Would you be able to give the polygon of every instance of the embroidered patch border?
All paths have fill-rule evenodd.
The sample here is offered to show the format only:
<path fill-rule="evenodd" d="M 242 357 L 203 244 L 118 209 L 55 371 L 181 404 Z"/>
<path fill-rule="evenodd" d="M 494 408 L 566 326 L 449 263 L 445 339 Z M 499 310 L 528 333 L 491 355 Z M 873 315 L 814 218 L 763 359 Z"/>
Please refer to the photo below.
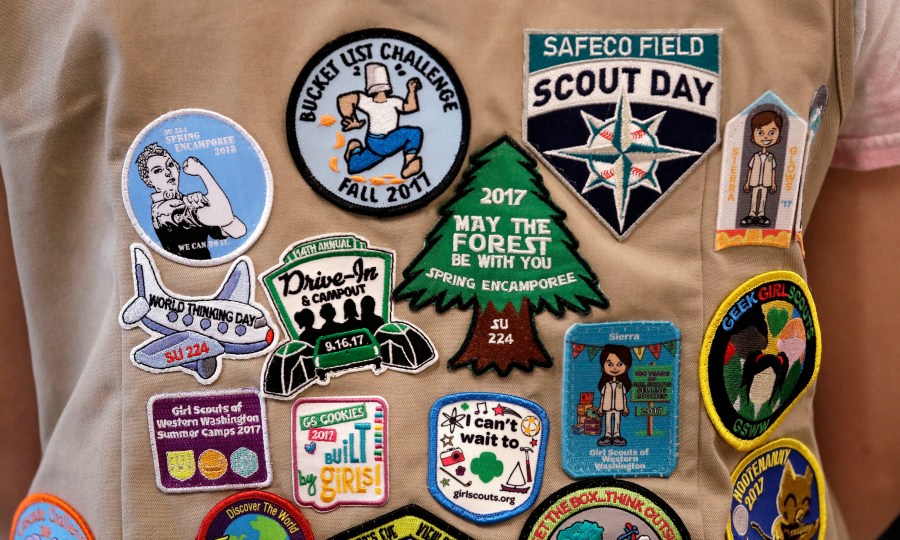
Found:
<path fill-rule="evenodd" d="M 95 540 L 93 533 L 84 519 L 76 510 L 63 500 L 49 493 L 32 493 L 25 497 L 18 506 L 13 518 L 10 533 L 10 540 L 28 540 L 32 538 L 44 537 L 44 528 L 48 534 L 63 532 L 66 536 L 53 536 L 59 540 Z M 30 512 L 33 506 L 46 505 L 60 509 L 65 515 L 54 513 L 48 518 L 46 511 L 36 508 Z M 32 525 L 37 525 L 44 522 L 48 525 L 39 525 L 40 530 L 26 537 Z M 64 517 L 68 518 L 71 522 L 65 523 Z M 79 530 L 75 530 L 76 525 Z"/>
<path fill-rule="evenodd" d="M 151 397 L 147 404 L 148 425 L 157 486 L 163 493 L 177 493 L 266 487 L 272 483 L 272 474 L 265 404 L 257 389 L 237 389 L 229 390 L 158 394 Z M 157 433 L 171 429 L 184 432 L 184 426 L 195 435 L 185 438 L 159 440 Z M 251 417 L 258 411 L 252 406 L 243 407 L 251 399 L 258 405 L 259 423 L 242 420 Z M 203 435 L 202 431 L 211 429 L 226 431 L 215 435 Z M 214 461 L 216 468 L 212 471 L 207 469 L 209 461 Z M 214 408 L 216 412 L 198 412 L 199 407 L 206 409 Z M 233 401 L 237 396 L 244 396 L 248 400 Z M 171 418 L 160 418 L 168 410 Z M 201 432 L 197 432 L 191 427 L 201 427 Z M 159 447 L 170 448 L 162 453 Z"/>
<path fill-rule="evenodd" d="M 802 533 L 794 529 L 797 538 L 825 538 L 827 519 L 826 490 L 823 472 L 819 463 L 810 449 L 798 440 L 787 438 L 783 438 L 771 442 L 751 452 L 736 466 L 731 476 L 732 484 L 731 510 L 727 535 L 729 540 L 746 538 L 751 527 L 763 538 L 767 538 L 769 533 L 761 529 L 761 525 L 752 521 L 753 515 L 753 506 L 760 503 L 761 497 L 766 495 L 766 488 L 771 488 L 769 484 L 764 484 L 762 476 L 773 464 L 762 456 L 783 448 L 788 450 L 781 463 L 783 483 L 787 472 L 783 463 L 789 463 L 790 451 L 796 451 L 807 464 L 807 471 L 795 470 L 791 465 L 792 481 L 796 481 L 796 477 L 804 477 L 811 471 L 814 476 L 811 483 L 815 485 L 818 495 L 818 526 L 814 536 L 808 536 L 810 524 L 788 524 L 806 528 Z M 775 521 L 784 521 L 784 517 L 776 508 L 775 519 L 765 525 L 773 526 Z M 746 471 L 757 460 L 761 462 L 760 471 Z M 801 519 L 805 520 L 811 512 L 807 511 Z M 779 486 L 777 497 L 781 496 L 782 485 Z M 749 506 L 743 503 L 749 499 Z M 796 502 L 802 505 L 802 500 Z"/>
<path fill-rule="evenodd" d="M 252 490 L 240 492 L 225 498 L 215 505 L 207 514 L 200 526 L 197 536 L 197 540 L 221 540 L 228 527 L 232 522 L 248 515 L 252 512 L 256 515 L 267 518 L 278 523 L 286 534 L 285 539 L 290 540 L 314 540 L 314 536 L 308 522 L 299 510 L 287 500 L 267 491 Z M 240 512 L 238 518 L 232 521 L 227 515 L 228 507 L 246 501 L 247 510 Z M 221 521 L 228 521 L 224 525 Z"/>
<path fill-rule="evenodd" d="M 700 388 L 709 418 L 721 436 L 736 449 L 746 451 L 756 447 L 771 435 L 815 381 L 819 371 L 821 359 L 821 332 L 814 302 L 810 290 L 801 276 L 791 271 L 772 271 L 753 277 L 736 288 L 721 304 L 713 316 L 707 329 L 701 349 L 699 370 Z M 803 365 L 791 391 L 802 384 L 787 406 L 769 415 L 777 415 L 774 420 L 745 426 L 759 433 L 745 437 L 738 437 L 726 425 L 721 415 L 725 414 L 736 419 L 732 426 L 743 419 L 727 398 L 724 382 L 716 380 L 715 397 L 712 389 L 710 356 L 720 327 L 727 317 L 731 317 L 729 325 L 734 328 L 735 320 L 754 309 L 752 305 L 760 301 L 757 297 L 745 298 L 761 288 L 779 281 L 794 285 L 799 291 L 798 301 L 789 303 L 794 309 L 801 308 L 805 312 L 791 319 L 791 313 L 785 313 L 780 325 L 778 340 L 782 339 L 779 334 L 786 329 L 788 323 L 799 318 L 805 331 L 804 335 L 806 343 L 802 352 L 802 362 L 806 362 L 809 356 L 809 331 L 813 330 L 814 364 L 810 373 Z M 741 341 L 754 350 L 771 349 L 771 344 L 761 342 L 755 346 L 752 335 Z M 778 295 L 765 298 L 768 304 L 790 294 L 781 287 L 765 293 Z M 799 357 L 792 359 L 779 349 L 779 354 L 788 357 L 789 368 L 799 362 Z M 764 323 L 770 327 L 760 306 L 759 311 Z M 725 357 L 731 349 L 719 345 Z M 736 348 L 728 358 L 732 359 L 737 353 Z M 735 315 L 728 314 L 733 310 L 738 310 Z M 787 375 L 776 380 L 787 380 Z M 756 341 L 766 337 L 761 335 Z M 740 307 L 734 307 L 740 302 Z M 778 400 L 779 405 L 784 401 Z M 804 380 L 808 372 L 808 379 Z"/>
<path fill-rule="evenodd" d="M 432 514 L 418 505 L 410 504 L 336 535 L 327 540 L 367 540 L 376 539 L 431 540 L 473 540 L 472 538 Z"/>

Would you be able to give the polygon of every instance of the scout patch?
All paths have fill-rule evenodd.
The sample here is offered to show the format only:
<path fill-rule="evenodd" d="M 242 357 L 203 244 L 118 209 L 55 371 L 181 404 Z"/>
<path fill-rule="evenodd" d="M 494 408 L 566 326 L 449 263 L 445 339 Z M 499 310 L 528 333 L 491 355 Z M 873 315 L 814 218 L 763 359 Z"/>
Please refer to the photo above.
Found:
<path fill-rule="evenodd" d="M 262 398 L 255 389 L 234 390 L 165 394 L 158 394 L 150 398 L 147 406 L 151 445 L 156 467 L 156 482 L 161 491 L 169 493 L 264 487 L 272 482 L 265 409 Z"/>
<path fill-rule="evenodd" d="M 453 527 L 417 505 L 412 504 L 391 512 L 380 517 L 332 537 L 328 540 L 392 540 L 472 540 L 469 536 Z"/>
<path fill-rule="evenodd" d="M 380 217 L 405 213 L 424 206 L 447 189 L 459 170 L 468 145 L 469 129 L 469 110 L 464 90 L 452 67 L 432 46 L 413 35 L 389 29 L 373 29 L 354 32 L 336 39 L 317 52 L 302 70 L 291 92 L 287 109 L 287 129 L 289 145 L 296 164 L 306 181 L 321 195 L 337 206 L 351 211 Z"/>
<path fill-rule="evenodd" d="M 825 537 L 826 516 L 825 489 L 822 471 L 814 455 L 805 445 L 793 439 L 779 439 L 754 451 L 744 458 L 732 474 L 733 494 L 731 505 L 731 517 L 727 533 L 729 540 L 736 540 L 759 537 L 765 540 L 782 539 L 812 540 Z"/>
<path fill-rule="evenodd" d="M 807 123 L 795 113 L 777 96 L 769 90 L 726 124 L 720 183 L 718 219 L 715 246 L 716 250 L 742 245 L 759 245 L 785 248 L 790 245 L 798 203 L 798 196 L 807 135 Z"/>
<path fill-rule="evenodd" d="M 800 246 L 802 255 L 805 259 L 805 248 L 803 243 L 802 224 L 802 211 L 803 196 L 807 170 L 811 156 L 811 147 L 814 140 L 821 125 L 821 121 L 828 103 L 829 93 L 827 86 L 821 85 L 814 95 L 810 105 L 808 120 L 808 128 L 800 186 L 798 190 L 798 205 L 795 220 L 794 236 Z"/>
<path fill-rule="evenodd" d="M 411 324 L 394 319 L 390 293 L 393 283 L 394 251 L 369 247 L 367 239 L 351 234 L 340 234 L 306 239 L 289 247 L 282 256 L 282 263 L 270 269 L 260 279 L 290 339 L 279 347 L 269 358 L 262 373 L 261 387 L 268 397 L 288 398 L 313 384 L 327 384 L 331 377 L 370 368 L 377 374 L 387 369 L 418 373 L 438 358 L 434 346 L 423 332 Z"/>
<path fill-rule="evenodd" d="M 533 402 L 514 396 L 492 393 L 459 393 L 443 397 L 433 405 L 430 416 L 429 471 L 428 479 L 429 489 L 438 502 L 461 517 L 480 523 L 493 523 L 505 520 L 524 512 L 534 503 L 540 490 L 549 429 L 549 420 L 543 408 Z"/>
<path fill-rule="evenodd" d="M 126 211 L 141 239 L 158 253 L 171 260 L 194 266 L 210 266 L 230 261 L 248 249 L 260 235 L 268 219 L 273 195 L 272 175 L 267 161 L 256 141 L 237 123 L 214 112 L 198 109 L 184 109 L 167 113 L 155 120 L 140 132 L 128 150 L 122 172 L 122 190 Z"/>
<path fill-rule="evenodd" d="M 794 272 L 778 271 L 765 273 L 747 281 L 730 294 L 717 310 L 706 332 L 700 358 L 700 387 L 709 417 L 721 435 L 735 448 L 745 451 L 757 446 L 768 437 L 816 378 L 821 358 L 821 336 L 814 302 L 805 281 Z"/>
<path fill-rule="evenodd" d="M 546 310 L 559 317 L 568 309 L 586 315 L 592 306 L 607 307 L 608 301 L 598 287 L 597 277 L 578 253 L 578 242 L 564 224 L 565 213 L 552 202 L 533 159 L 509 138 L 503 137 L 473 156 L 454 197 L 440 209 L 440 219 L 427 236 L 424 249 L 404 271 L 404 280 L 394 291 L 395 298 L 409 300 L 413 310 L 432 304 L 439 313 L 453 308 L 472 309 L 473 317 L 465 343 L 448 364 L 453 369 L 468 366 L 478 375 L 492 369 L 504 377 L 515 367 L 530 372 L 534 366 L 549 367 L 553 361 L 536 334 L 534 315 Z"/>
<path fill-rule="evenodd" d="M 70 506 L 64 501 L 50 494 L 44 493 L 35 493 L 27 496 L 19 505 L 13 518 L 10 536 L 10 540 L 39 540 L 52 538 L 56 540 L 94 540 L 94 535 L 83 518 Z"/>
<path fill-rule="evenodd" d="M 523 129 L 525 141 L 547 165 L 620 240 L 690 172 L 717 142 L 720 101 L 720 31 L 705 30 L 586 32 L 525 31 L 526 49 Z"/>
<path fill-rule="evenodd" d="M 274 342 L 275 334 L 262 307 L 254 301 L 254 274 L 252 261 L 245 256 L 234 263 L 218 292 L 211 297 L 188 297 L 172 293 L 160 282 L 159 273 L 153 260 L 140 244 L 132 244 L 132 255 L 135 295 L 120 312 L 120 323 L 126 329 L 140 327 L 152 337 L 131 351 L 131 362 L 139 368 L 155 373 L 179 370 L 192 375 L 203 384 L 210 384 L 218 378 L 221 370 L 221 358 L 247 358 L 263 354 Z"/>
<path fill-rule="evenodd" d="M 678 453 L 678 407 L 680 331 L 671 322 L 615 322 L 594 324 L 575 324 L 566 334 L 564 351 L 562 462 L 567 473 L 574 478 L 606 476 L 669 476 L 676 466 Z"/>
<path fill-rule="evenodd" d="M 238 493 L 226 498 L 213 507 L 202 522 L 196 540 L 212 540 L 235 539 L 258 540 L 276 539 L 289 540 L 314 540 L 309 524 L 298 509 L 288 501 L 270 492 L 251 490 Z"/>
<path fill-rule="evenodd" d="M 687 540 L 691 538 L 683 522 L 670 506 L 653 492 L 639 485 L 622 480 L 609 479 L 578 481 L 550 495 L 531 513 L 520 535 L 519 540 L 553 539 L 560 540 Z"/>
<path fill-rule="evenodd" d="M 299 398 L 292 407 L 292 449 L 294 476 L 294 499 L 302 506 L 308 506 L 320 512 L 330 511 L 340 506 L 380 506 L 388 501 L 388 446 L 387 403 L 382 397 L 369 397 Z"/>

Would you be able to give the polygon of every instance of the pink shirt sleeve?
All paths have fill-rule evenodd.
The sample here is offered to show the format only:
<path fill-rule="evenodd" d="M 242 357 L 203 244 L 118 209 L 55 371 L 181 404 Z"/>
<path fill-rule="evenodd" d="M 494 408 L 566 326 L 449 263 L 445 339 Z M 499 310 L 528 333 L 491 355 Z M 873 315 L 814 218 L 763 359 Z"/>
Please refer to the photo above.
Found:
<path fill-rule="evenodd" d="M 857 170 L 874 170 L 900 165 L 900 3 L 895 0 L 869 0 L 857 2 L 857 58 L 855 72 L 854 99 L 840 130 L 832 162 L 833 167 Z"/>

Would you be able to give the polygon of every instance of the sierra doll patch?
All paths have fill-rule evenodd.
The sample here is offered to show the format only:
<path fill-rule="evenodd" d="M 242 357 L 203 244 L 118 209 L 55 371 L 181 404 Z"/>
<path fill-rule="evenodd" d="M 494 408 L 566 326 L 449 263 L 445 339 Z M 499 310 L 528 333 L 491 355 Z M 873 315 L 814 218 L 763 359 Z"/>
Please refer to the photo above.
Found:
<path fill-rule="evenodd" d="M 825 537 L 826 516 L 825 487 L 821 468 L 814 455 L 805 445 L 793 439 L 779 439 L 754 451 L 744 458 L 732 473 L 733 493 L 731 504 L 731 517 L 727 533 L 729 540 L 759 539 L 768 540 L 813 540 Z"/>
<path fill-rule="evenodd" d="M 526 30 L 525 40 L 524 140 L 556 175 L 621 241 L 699 162 L 717 144 L 720 101 L 720 31 L 691 29 L 671 31 L 554 31 Z"/>
<path fill-rule="evenodd" d="M 341 506 L 380 506 L 388 501 L 388 446 L 387 403 L 382 397 L 299 398 L 292 408 L 292 451 L 294 474 L 294 498 L 302 506 L 307 506 L 321 512 L 329 511 Z"/>
<path fill-rule="evenodd" d="M 386 369 L 417 372 L 429 366 L 437 357 L 434 346 L 426 335 L 414 325 L 394 319 L 390 292 L 393 285 L 394 251 L 370 247 L 366 239 L 352 234 L 338 234 L 307 239 L 290 246 L 282 256 L 280 264 L 270 269 L 260 278 L 289 338 L 268 358 L 261 376 L 261 387 L 266 396 L 283 399 L 288 398 L 313 384 L 327 384 L 331 377 L 366 369 L 379 373 Z"/>
<path fill-rule="evenodd" d="M 300 73 L 291 92 L 287 109 L 288 142 L 296 164 L 305 180 L 321 195 L 341 208 L 360 213 L 378 216 L 398 215 L 422 207 L 442 193 L 454 179 L 460 168 L 468 145 L 469 129 L 469 112 L 464 90 L 452 67 L 440 53 L 420 38 L 400 31 L 385 29 L 367 29 L 344 35 L 326 45 L 313 56 Z"/>
<path fill-rule="evenodd" d="M 671 322 L 622 322 L 618 323 L 576 324 L 566 333 L 562 405 L 564 428 L 562 432 L 563 466 L 569 475 L 577 478 L 607 476 L 669 476 L 676 466 L 678 451 L 678 407 L 680 332 Z"/>
<path fill-rule="evenodd" d="M 757 446 L 768 437 L 816 378 L 821 357 L 821 336 L 814 302 L 805 281 L 794 272 L 778 271 L 760 275 L 742 284 L 721 304 L 708 327 L 701 352 L 700 365 L 701 389 L 709 416 L 721 435 L 735 448 L 746 451 Z"/>
<path fill-rule="evenodd" d="M 541 486 L 549 429 L 549 420 L 543 408 L 535 403 L 515 396 L 491 393 L 461 393 L 443 397 L 432 406 L 430 418 L 429 464 L 428 485 L 435 499 L 457 515 L 479 523 L 493 523 L 505 520 L 524 512 L 535 502 Z"/>
<path fill-rule="evenodd" d="M 273 194 L 272 176 L 268 163 L 257 142 L 240 126 L 232 120 L 214 112 L 198 109 L 184 109 L 168 113 L 155 120 L 140 132 L 127 153 L 122 173 L 122 193 L 127 213 L 138 234 L 154 251 L 171 260 L 194 266 L 208 266 L 230 261 L 248 249 L 261 234 L 269 215 Z"/>
<path fill-rule="evenodd" d="M 607 307 L 608 301 L 599 288 L 597 277 L 578 253 L 578 242 L 564 223 L 565 213 L 553 203 L 533 159 L 509 138 L 504 136 L 473 156 L 454 197 L 439 209 L 440 219 L 427 236 L 424 249 L 404 271 L 404 279 L 394 292 L 395 298 L 409 300 L 412 308 L 418 310 L 432 303 L 439 313 L 455 308 L 472 310 L 472 320 L 465 343 L 447 363 L 453 369 L 469 366 L 477 375 L 492 369 L 503 377 L 515 367 L 529 372 L 535 367 L 549 367 L 553 361 L 536 334 L 534 316 L 545 310 L 561 317 L 567 309 L 586 315 L 592 306 Z"/>
<path fill-rule="evenodd" d="M 789 246 L 793 235 L 795 218 L 799 203 L 801 176 L 807 139 L 807 123 L 772 92 L 767 92 L 729 122 L 725 129 L 720 185 L 718 219 L 715 246 L 717 250 L 740 245 L 761 245 L 785 248 Z"/>

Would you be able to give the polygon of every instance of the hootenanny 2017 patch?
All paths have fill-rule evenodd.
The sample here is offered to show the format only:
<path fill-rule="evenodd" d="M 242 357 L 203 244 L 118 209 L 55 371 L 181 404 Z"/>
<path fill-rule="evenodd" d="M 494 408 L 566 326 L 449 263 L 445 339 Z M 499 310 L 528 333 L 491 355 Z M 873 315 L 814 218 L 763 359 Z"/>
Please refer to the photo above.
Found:
<path fill-rule="evenodd" d="M 94 540 L 94 535 L 81 515 L 63 500 L 53 495 L 45 493 L 34 493 L 27 496 L 19 505 L 13 518 L 10 534 L 10 540 L 40 540 L 44 539 L 67 540 Z"/>
<path fill-rule="evenodd" d="M 380 506 L 388 501 L 388 404 L 382 397 L 368 396 L 364 397 L 338 397 L 300 398 L 294 403 L 292 411 L 292 451 L 294 476 L 293 481 L 295 500 L 302 506 L 310 507 L 320 512 L 330 511 L 340 506 Z"/>
<path fill-rule="evenodd" d="M 472 540 L 469 536 L 453 527 L 417 505 L 412 504 L 403 507 L 332 537 L 328 540 L 456 540 Z"/>
<path fill-rule="evenodd" d="M 681 332 L 670 322 L 637 321 L 573 325 L 565 336 L 563 394 L 562 465 L 568 474 L 576 478 L 610 476 L 668 476 L 674 471 L 678 457 L 678 412 L 680 349 Z"/>
<path fill-rule="evenodd" d="M 433 405 L 430 415 L 429 465 L 428 480 L 429 489 L 437 501 L 453 512 L 469 520 L 487 524 L 506 520 L 524 512 L 535 502 L 541 487 L 550 424 L 544 409 L 535 403 L 518 397 L 501 393 L 456 393 L 443 397 Z"/>
<path fill-rule="evenodd" d="M 184 109 L 168 113 L 155 120 L 139 133 L 127 153 L 122 173 L 122 193 L 128 216 L 142 239 L 156 252 L 171 260 L 194 266 L 209 266 L 228 262 L 247 250 L 261 234 L 269 216 L 273 195 L 272 175 L 267 161 L 257 142 L 240 126 L 232 120 L 214 112 L 198 109 Z"/>
<path fill-rule="evenodd" d="M 368 215 L 384 216 L 401 214 L 422 207 L 442 193 L 458 173 L 468 145 L 470 122 L 466 95 L 454 70 L 439 52 L 416 36 L 389 29 L 371 29 L 350 33 L 332 41 L 315 54 L 302 70 L 291 92 L 287 109 L 287 135 L 294 160 L 304 178 L 318 193 L 341 208 Z"/>
<path fill-rule="evenodd" d="M 785 438 L 774 441 L 752 452 L 743 459 L 732 474 L 732 489 L 731 516 L 727 533 L 728 540 L 739 540 L 747 538 L 760 538 L 764 540 L 785 539 L 813 540 L 825 537 L 826 516 L 825 489 L 822 470 L 812 452 L 799 441 Z"/>
<path fill-rule="evenodd" d="M 550 367 L 553 360 L 537 336 L 533 315 L 546 310 L 559 317 L 568 309 L 586 315 L 592 306 L 607 307 L 608 301 L 599 288 L 597 277 L 578 253 L 578 241 L 564 223 L 565 213 L 552 201 L 533 160 L 528 153 L 505 136 L 473 156 L 454 197 L 440 208 L 440 219 L 427 236 L 424 249 L 404 271 L 404 279 L 394 292 L 396 299 L 407 299 L 416 311 L 432 303 L 439 313 L 453 308 L 472 309 L 473 316 L 466 341 L 447 364 L 453 369 L 468 366 L 478 375 L 492 369 L 505 377 L 514 367 L 530 372 L 535 366 Z"/>
<path fill-rule="evenodd" d="M 807 122 L 793 111 L 775 93 L 767 92 L 727 123 L 725 130 L 719 194 L 719 204 L 715 250 L 742 245 L 757 245 L 787 248 L 793 239 L 796 213 L 800 204 L 801 175 L 808 138 Z"/>
<path fill-rule="evenodd" d="M 576 482 L 550 495 L 531 513 L 520 535 L 518 540 L 601 540 L 606 539 L 629 540 L 690 540 L 691 536 L 680 518 L 669 505 L 654 493 L 639 485 L 622 480 L 608 479 L 597 479 Z"/>
<path fill-rule="evenodd" d="M 268 359 L 262 373 L 261 387 L 266 396 L 282 399 L 288 398 L 313 384 L 327 384 L 331 377 L 369 368 L 377 374 L 389 369 L 414 373 L 426 368 L 438 358 L 435 347 L 424 333 L 412 324 L 394 319 L 390 292 L 393 285 L 394 251 L 370 247 L 366 239 L 352 234 L 338 234 L 307 239 L 289 247 L 282 256 L 280 264 L 270 269 L 260 278 L 289 338 Z"/>
<path fill-rule="evenodd" d="M 733 291 L 717 310 L 706 332 L 700 358 L 700 387 L 709 417 L 721 435 L 738 450 L 747 451 L 757 446 L 769 436 L 816 378 L 821 358 L 821 335 L 814 303 L 805 281 L 793 272 L 777 271 L 763 274 L 749 280 Z"/>
<path fill-rule="evenodd" d="M 272 493 L 264 491 L 251 490 L 237 493 L 224 499 L 211 509 L 203 521 L 198 532 L 197 540 L 218 540 L 239 538 L 254 539 L 305 540 L 315 540 L 308 522 L 297 508 L 288 501 Z"/>
<path fill-rule="evenodd" d="M 527 30 L 524 37 L 526 50 L 523 129 L 525 141 L 554 173 L 571 189 L 620 240 L 687 175 L 717 143 L 721 88 L 720 30 L 688 30 L 666 31 L 596 31 L 588 32 Z"/>
<path fill-rule="evenodd" d="M 151 446 L 155 464 L 157 485 L 161 491 L 169 493 L 267 487 L 272 481 L 271 463 L 269 453 L 265 404 L 256 389 L 231 390 L 165 394 L 157 394 L 148 401 L 147 407 Z"/>
<path fill-rule="evenodd" d="M 131 248 L 135 295 L 120 312 L 120 323 L 125 329 L 139 327 L 151 335 L 150 339 L 133 349 L 130 356 L 133 364 L 141 369 L 155 373 L 179 370 L 192 375 L 202 384 L 210 384 L 217 379 L 221 371 L 221 358 L 245 359 L 263 354 L 272 347 L 276 337 L 275 332 L 269 322 L 270 318 L 254 299 L 254 274 L 252 261 L 244 256 L 233 264 L 218 292 L 210 297 L 191 297 L 173 294 L 161 283 L 158 271 L 151 257 L 140 244 L 133 244 Z"/>

